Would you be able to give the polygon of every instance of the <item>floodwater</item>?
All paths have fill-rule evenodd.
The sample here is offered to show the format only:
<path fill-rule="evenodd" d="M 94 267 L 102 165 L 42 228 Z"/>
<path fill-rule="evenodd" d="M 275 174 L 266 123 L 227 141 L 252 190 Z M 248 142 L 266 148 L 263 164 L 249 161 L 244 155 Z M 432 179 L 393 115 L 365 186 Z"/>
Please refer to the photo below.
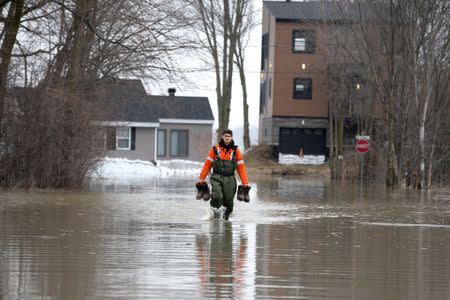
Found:
<path fill-rule="evenodd" d="M 366 186 L 361 194 L 359 185 L 339 185 L 327 182 L 302 180 L 294 177 L 279 178 L 263 177 L 252 182 L 251 203 L 236 202 L 231 221 L 211 220 L 207 202 L 195 199 L 194 178 L 159 178 L 147 180 L 109 181 L 91 183 L 84 192 L 0 192 L 0 299 L 90 299 L 94 298 L 143 299 L 393 299 L 450 299 L 450 194 L 421 194 L 415 191 L 391 191 L 382 186 Z"/>

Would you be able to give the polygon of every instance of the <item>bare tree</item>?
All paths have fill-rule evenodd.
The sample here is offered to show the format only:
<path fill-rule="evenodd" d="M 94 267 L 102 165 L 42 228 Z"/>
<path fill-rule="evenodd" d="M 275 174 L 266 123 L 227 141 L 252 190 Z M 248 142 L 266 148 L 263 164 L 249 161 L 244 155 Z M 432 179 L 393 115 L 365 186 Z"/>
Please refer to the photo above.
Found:
<path fill-rule="evenodd" d="M 7 112 L 4 117 L 8 124 L 4 131 L 3 144 L 1 150 L 0 162 L 2 166 L 1 185 L 8 187 L 35 188 L 56 188 L 79 187 L 87 174 L 98 161 L 104 152 L 102 145 L 103 137 L 98 134 L 100 129 L 93 125 L 91 121 L 98 113 L 99 107 L 92 101 L 84 97 L 79 98 L 68 89 L 32 88 L 28 89 L 16 89 L 13 97 L 8 98 Z M 69 119 L 66 113 L 69 108 L 71 113 Z M 70 127 L 70 137 L 66 128 Z"/>
<path fill-rule="evenodd" d="M 427 133 L 439 132 L 441 122 L 435 123 L 438 106 L 445 105 L 437 95 L 444 90 L 442 78 L 447 74 L 449 66 L 448 49 L 448 36 L 449 28 L 448 13 L 449 5 L 448 1 L 405 0 L 395 1 L 391 0 L 379 1 L 353 1 L 343 2 L 340 10 L 343 15 L 354 22 L 348 26 L 356 43 L 349 44 L 342 40 L 341 46 L 347 56 L 356 62 L 364 72 L 371 93 L 384 114 L 385 134 L 377 135 L 385 140 L 388 157 L 388 183 L 402 184 L 407 174 L 415 174 L 419 186 L 431 186 L 432 172 L 430 168 L 435 165 L 430 158 L 434 154 L 436 136 L 427 137 Z M 424 172 L 428 167 L 428 175 Z"/>
<path fill-rule="evenodd" d="M 0 55 L 1 59 L 0 64 L 0 138 L 2 134 L 3 112 L 7 91 L 8 76 L 9 68 L 14 46 L 16 43 L 18 32 L 24 17 L 35 10 L 45 5 L 49 1 L 45 0 L 39 1 L 34 1 L 26 5 L 24 0 L 12 0 L 10 1 L 2 1 L 0 4 L 0 21 L 1 28 L 0 39 L 1 43 L 0 48 Z M 3 16 L 3 8 L 9 7 L 6 16 Z"/>
<path fill-rule="evenodd" d="M 194 18 L 199 21 L 194 28 L 200 43 L 207 51 L 211 58 L 210 62 L 214 66 L 216 85 L 216 92 L 219 120 L 218 133 L 229 126 L 229 120 L 232 89 L 232 81 L 234 61 L 237 44 L 241 34 L 243 34 L 242 29 L 244 19 L 249 8 L 249 0 L 197 0 L 190 2 L 195 12 Z"/>
<path fill-rule="evenodd" d="M 112 0 L 93 0 L 85 1 L 78 0 L 69 4 L 57 2 L 61 7 L 60 12 L 60 19 L 55 19 L 55 23 L 60 25 L 53 28 L 59 28 L 58 35 L 58 49 L 50 64 L 50 74 L 57 78 L 69 78 L 76 77 L 81 71 L 81 79 L 86 80 L 101 78 L 136 77 L 152 79 L 156 81 L 171 78 L 182 78 L 183 72 L 183 66 L 178 65 L 175 57 L 195 48 L 194 42 L 185 32 L 192 22 L 184 14 L 186 4 L 181 1 L 166 1 L 158 0 L 154 1 L 146 0 L 142 1 Z"/>
<path fill-rule="evenodd" d="M 450 70 L 447 68 L 435 68 L 439 71 L 435 74 L 435 78 L 432 99 L 431 98 L 432 103 L 430 111 L 430 124 L 428 130 L 430 136 L 428 146 L 428 157 L 426 183 L 426 188 L 431 189 L 433 179 L 438 182 L 446 183 L 449 179 L 448 174 L 450 144 L 450 107 L 450 88 L 448 84 L 450 80 Z M 445 177 L 439 174 L 447 174 Z M 436 64 L 441 62 L 435 61 Z"/>
<path fill-rule="evenodd" d="M 399 2 L 402 13 L 399 13 L 402 32 L 405 38 L 407 54 L 410 59 L 409 72 L 413 74 L 412 79 L 411 86 L 413 90 L 415 115 L 418 115 L 418 137 L 419 153 L 418 162 L 420 171 L 419 175 L 421 186 L 425 187 L 426 176 L 425 172 L 427 151 L 426 146 L 426 130 L 427 122 L 430 116 L 429 109 L 433 103 L 431 103 L 433 91 L 442 87 L 435 84 L 441 83 L 438 76 L 442 73 L 441 67 L 449 64 L 448 54 L 449 48 L 449 37 L 450 23 L 448 19 L 448 13 L 444 13 L 450 8 L 448 1 L 435 1 L 416 0 L 412 1 Z M 428 185 L 430 188 L 431 183 L 428 179 Z M 433 162 L 430 162 L 430 169 Z"/>
<path fill-rule="evenodd" d="M 157 80 L 167 78 L 181 78 L 174 56 L 193 48 L 194 44 L 187 36 L 185 29 L 190 27 L 190 20 L 184 16 L 184 1 L 143 0 L 63 0 L 35 1 L 27 7 L 23 2 L 12 0 L 0 3 L 0 13 L 5 8 L 9 8 L 9 18 L 0 19 L 2 26 L 1 97 L 8 100 L 8 115 L 0 114 L 2 124 L 7 124 L 0 146 L 1 183 L 6 186 L 68 187 L 80 185 L 87 171 L 91 168 L 102 152 L 95 146 L 99 129 L 91 124 L 102 112 L 93 96 L 97 80 L 121 77 L 142 77 Z M 5 98 L 9 73 L 17 75 L 25 86 L 20 90 L 29 92 L 24 95 L 13 94 Z M 6 107 L 3 99 L 0 108 Z"/>
<path fill-rule="evenodd" d="M 247 89 L 245 71 L 245 51 L 249 41 L 250 35 L 252 31 L 256 26 L 254 12 L 252 3 L 250 2 L 247 7 L 246 12 L 241 24 L 241 28 L 238 33 L 236 48 L 236 56 L 235 63 L 238 69 L 239 73 L 242 91 L 243 99 L 243 140 L 245 149 L 249 149 L 251 145 L 250 142 L 248 109 L 249 109 L 248 102 Z"/>

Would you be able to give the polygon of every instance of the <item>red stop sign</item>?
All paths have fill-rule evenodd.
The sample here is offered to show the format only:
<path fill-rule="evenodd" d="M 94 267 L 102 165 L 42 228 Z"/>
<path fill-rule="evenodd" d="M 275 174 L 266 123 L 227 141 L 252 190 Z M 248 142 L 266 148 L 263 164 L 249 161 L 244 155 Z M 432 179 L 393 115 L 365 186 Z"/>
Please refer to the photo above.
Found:
<path fill-rule="evenodd" d="M 356 144 L 356 150 L 361 153 L 363 153 L 367 152 L 370 148 L 370 143 L 366 140 L 358 140 Z"/>

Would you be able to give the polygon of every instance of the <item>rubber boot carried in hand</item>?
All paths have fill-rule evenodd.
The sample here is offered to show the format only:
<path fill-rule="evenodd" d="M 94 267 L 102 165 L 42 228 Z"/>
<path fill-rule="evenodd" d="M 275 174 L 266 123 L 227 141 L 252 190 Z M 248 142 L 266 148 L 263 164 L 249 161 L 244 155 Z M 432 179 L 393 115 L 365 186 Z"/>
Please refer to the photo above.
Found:
<path fill-rule="evenodd" d="M 203 200 L 206 201 L 210 200 L 211 195 L 209 187 L 207 183 L 205 182 L 204 181 L 203 190 Z"/>
<path fill-rule="evenodd" d="M 244 201 L 248 203 L 250 201 L 249 192 L 251 188 L 251 186 L 247 186 L 249 185 L 243 187 Z"/>
<path fill-rule="evenodd" d="M 206 182 L 198 181 L 200 182 L 195 183 L 195 185 L 197 189 L 197 193 L 196 198 L 197 200 L 204 199 L 205 201 L 209 200 L 210 196 L 210 193 L 209 188 Z"/>
<path fill-rule="evenodd" d="M 240 185 L 238 186 L 237 195 L 237 199 L 240 201 L 244 201 L 244 185 Z"/>
<path fill-rule="evenodd" d="M 199 182 L 195 183 L 195 185 L 197 190 L 196 199 L 198 200 L 202 199 L 203 195 L 203 188 L 201 184 L 203 182 Z"/>

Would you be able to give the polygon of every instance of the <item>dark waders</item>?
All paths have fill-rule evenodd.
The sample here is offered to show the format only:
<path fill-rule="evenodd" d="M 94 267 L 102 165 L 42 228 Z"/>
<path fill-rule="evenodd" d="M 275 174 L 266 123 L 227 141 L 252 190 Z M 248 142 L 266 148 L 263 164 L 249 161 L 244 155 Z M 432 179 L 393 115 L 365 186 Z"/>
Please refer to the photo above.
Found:
<path fill-rule="evenodd" d="M 234 176 L 234 172 L 236 168 L 235 156 L 235 152 L 232 153 L 231 160 L 224 160 L 220 159 L 219 153 L 217 153 L 217 149 L 214 147 L 215 154 L 217 159 L 213 163 L 213 173 L 210 178 L 210 180 L 212 187 L 211 199 L 210 204 L 212 207 L 219 208 L 223 205 L 228 210 L 226 211 L 229 215 L 233 210 L 233 202 L 237 187 L 236 180 Z"/>

